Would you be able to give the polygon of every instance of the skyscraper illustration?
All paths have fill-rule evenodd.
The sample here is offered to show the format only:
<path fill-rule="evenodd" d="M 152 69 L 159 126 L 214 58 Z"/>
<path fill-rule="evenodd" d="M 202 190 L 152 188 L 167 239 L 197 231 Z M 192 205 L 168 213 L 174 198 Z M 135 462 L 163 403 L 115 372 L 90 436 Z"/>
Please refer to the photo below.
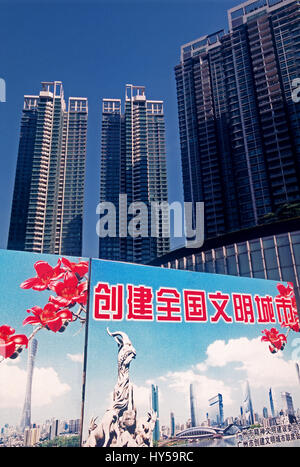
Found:
<path fill-rule="evenodd" d="M 86 98 L 78 98 L 70 97 L 67 106 L 64 97 L 63 84 L 59 81 L 52 82 L 42 82 L 42 88 L 39 95 L 25 95 L 21 124 L 19 147 L 8 243 L 8 249 L 45 253 L 66 254 L 80 256 L 82 251 L 82 225 L 84 194 L 87 125 L 88 107 Z"/>
<path fill-rule="evenodd" d="M 175 417 L 173 412 L 171 412 L 170 415 L 170 429 L 171 427 L 170 431 L 171 437 L 175 436 Z"/>
<path fill-rule="evenodd" d="M 185 202 L 205 202 L 205 236 L 209 238 L 257 225 L 269 215 L 278 211 L 284 205 L 300 201 L 300 103 L 293 102 L 292 81 L 299 76 L 300 60 L 300 15 L 298 2 L 294 0 L 254 0 L 242 3 L 228 11 L 229 32 L 222 30 L 200 37 L 182 46 L 180 63 L 175 69 L 176 80 L 184 192 Z"/>
<path fill-rule="evenodd" d="M 196 415 L 195 400 L 193 384 L 190 384 L 190 403 L 191 421 L 191 425 L 192 427 L 196 427 L 197 425 Z"/>
<path fill-rule="evenodd" d="M 263 418 L 267 419 L 268 417 L 268 410 L 265 406 L 263 409 Z"/>
<path fill-rule="evenodd" d="M 102 239 L 100 235 L 99 252 L 100 258 L 140 263 L 146 263 L 153 259 L 166 253 L 169 249 L 170 244 L 169 233 L 169 224 L 162 217 L 161 213 L 157 214 L 156 233 L 152 236 L 151 227 L 151 206 L 152 202 L 160 203 L 168 201 L 164 114 L 163 101 L 147 100 L 144 86 L 126 85 L 124 112 L 122 108 L 122 101 L 118 99 L 103 99 L 102 114 L 101 170 L 100 183 L 100 202 L 112 203 L 115 208 L 115 232 Z M 130 234 L 130 223 L 137 214 L 141 216 L 142 222 L 147 228 L 139 235 L 134 236 Z M 139 203 L 147 208 L 145 212 Z"/>
<path fill-rule="evenodd" d="M 37 339 L 33 338 L 29 346 L 28 354 L 27 371 L 27 378 L 25 398 L 22 414 L 21 418 L 20 427 L 23 431 L 26 427 L 30 427 L 31 423 L 31 403 L 32 387 L 35 359 L 37 351 L 38 343 Z"/>
<path fill-rule="evenodd" d="M 209 416 L 212 424 L 215 424 L 220 426 L 223 425 L 224 421 L 224 414 L 223 401 L 223 397 L 220 393 L 215 396 L 209 399 L 209 404 L 210 412 Z"/>
<path fill-rule="evenodd" d="M 244 392 L 243 409 L 245 415 L 248 419 L 248 423 L 251 425 L 255 424 L 254 423 L 254 415 L 252 402 L 250 388 L 250 386 L 248 380 L 245 384 Z"/>
<path fill-rule="evenodd" d="M 273 419 L 276 415 L 275 408 L 275 404 L 272 388 L 270 388 L 269 391 L 269 399 L 271 412 Z"/>
<path fill-rule="evenodd" d="M 295 367 L 296 366 L 297 377 L 298 379 L 299 385 L 300 383 L 300 370 L 299 365 L 296 361 Z"/>
<path fill-rule="evenodd" d="M 283 406 L 283 410 L 286 415 L 296 416 L 295 415 L 295 411 L 294 409 L 292 397 L 290 393 L 286 392 L 282 392 L 281 395 L 281 399 Z"/>
<path fill-rule="evenodd" d="M 155 442 L 159 441 L 160 437 L 160 433 L 159 414 L 159 395 L 158 386 L 156 386 L 152 384 L 151 389 L 151 390 L 152 410 L 157 413 L 157 418 L 154 429 L 153 434 L 153 441 Z"/>

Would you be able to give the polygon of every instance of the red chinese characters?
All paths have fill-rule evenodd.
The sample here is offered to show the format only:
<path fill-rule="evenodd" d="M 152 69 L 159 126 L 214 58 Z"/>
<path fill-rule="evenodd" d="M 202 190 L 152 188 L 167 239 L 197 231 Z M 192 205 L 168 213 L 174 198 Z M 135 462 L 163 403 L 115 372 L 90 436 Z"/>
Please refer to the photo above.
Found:
<path fill-rule="evenodd" d="M 124 286 L 119 284 L 110 286 L 108 283 L 100 283 L 95 287 L 94 296 L 94 318 L 97 320 L 123 320 L 124 292 Z"/>
<path fill-rule="evenodd" d="M 252 299 L 252 295 L 248 294 L 233 293 L 232 295 L 235 320 L 237 322 L 249 324 L 255 324 L 255 317 L 253 304 Z"/>
<path fill-rule="evenodd" d="M 206 296 L 204 291 L 194 290 L 184 290 L 183 295 L 184 293 L 184 313 L 186 322 L 206 322 L 208 321 L 206 300 Z"/>
<path fill-rule="evenodd" d="M 154 319 L 153 312 L 153 291 L 151 287 L 147 287 L 142 285 L 136 286 L 130 284 L 127 286 L 128 296 L 127 301 L 128 309 L 127 320 L 145 320 L 149 321 Z"/>
<path fill-rule="evenodd" d="M 263 297 L 257 295 L 256 294 L 255 299 L 257 310 L 258 317 L 257 322 L 260 323 L 275 323 L 276 321 L 274 307 L 273 303 L 273 299 L 271 296 L 267 296 Z"/>
<path fill-rule="evenodd" d="M 230 295 L 221 291 L 211 292 L 195 289 L 185 289 L 181 292 L 177 288 L 164 286 L 154 291 L 152 286 L 131 284 L 124 285 L 120 284 L 114 285 L 107 283 L 98 283 L 94 290 L 94 319 L 99 320 L 114 320 L 172 322 L 210 323 L 215 324 L 221 323 L 230 324 L 236 323 L 247 324 L 272 324 L 278 321 L 282 327 L 288 327 L 299 333 L 300 328 L 299 320 L 291 286 L 284 290 L 285 293 L 274 298 L 270 295 L 263 296 L 234 292 Z"/>
<path fill-rule="evenodd" d="M 181 298 L 180 294 L 177 289 L 164 287 L 161 287 L 156 294 L 157 308 L 157 321 L 174 322 L 182 322 L 181 309 L 180 305 L 181 303 Z"/>
<path fill-rule="evenodd" d="M 211 316 L 210 321 L 213 323 L 218 323 L 221 318 L 227 323 L 232 323 L 233 319 L 225 312 L 227 306 L 230 300 L 230 298 L 229 294 L 224 294 L 221 292 L 217 292 L 215 293 L 210 293 L 208 296 L 212 304 L 216 310 L 216 314 L 212 317 Z"/>
<path fill-rule="evenodd" d="M 286 288 L 283 284 L 278 284 L 277 287 L 279 294 L 275 299 L 277 314 L 278 312 L 278 319 L 282 326 L 282 327 L 286 327 L 295 332 L 300 332 L 300 325 L 299 318 L 296 301 L 293 284 L 289 282 Z"/>
<path fill-rule="evenodd" d="M 289 327 L 289 325 L 294 325 L 295 323 L 295 319 L 294 308 L 291 299 L 283 296 L 278 296 L 280 297 L 276 297 L 275 302 L 276 309 L 279 323 L 283 325 L 284 326 Z"/>

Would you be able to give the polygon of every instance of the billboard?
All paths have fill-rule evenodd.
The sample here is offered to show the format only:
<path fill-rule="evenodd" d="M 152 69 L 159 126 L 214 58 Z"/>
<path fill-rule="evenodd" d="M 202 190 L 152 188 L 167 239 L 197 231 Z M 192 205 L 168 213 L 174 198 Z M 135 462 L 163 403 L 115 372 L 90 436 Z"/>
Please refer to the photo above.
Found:
<path fill-rule="evenodd" d="M 82 443 L 87 446 L 142 446 L 241 446 L 277 443 L 282 429 L 290 429 L 293 442 L 300 437 L 296 421 L 300 406 L 299 383 L 293 354 L 299 330 L 299 321 L 292 284 L 255 279 L 182 271 L 97 260 L 93 260 L 91 265 L 90 302 L 87 348 L 87 364 Z M 271 414 L 269 392 L 271 388 L 276 407 Z M 292 402 L 288 411 L 286 404 L 286 394 L 290 394 Z"/>
<path fill-rule="evenodd" d="M 88 260 L 80 258 L 69 258 L 46 255 L 0 250 L 0 442 L 0 446 L 26 446 L 79 445 L 82 401 L 82 380 L 86 314 L 88 270 L 89 265 Z"/>
<path fill-rule="evenodd" d="M 85 258 L 75 258 L 1 250 L 0 256 L 0 446 L 71 446 L 94 447 L 153 447 L 252 446 L 278 445 L 298 446 L 300 437 L 299 355 L 299 322 L 293 285 L 289 283 L 159 268 Z"/>

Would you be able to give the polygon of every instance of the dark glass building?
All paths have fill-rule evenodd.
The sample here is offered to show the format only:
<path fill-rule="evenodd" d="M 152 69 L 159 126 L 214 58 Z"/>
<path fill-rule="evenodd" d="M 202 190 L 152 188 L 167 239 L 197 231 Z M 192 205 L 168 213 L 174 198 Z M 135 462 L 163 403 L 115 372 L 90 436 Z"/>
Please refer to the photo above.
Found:
<path fill-rule="evenodd" d="M 206 240 L 203 247 L 197 249 L 183 248 L 173 251 L 161 258 L 157 259 L 150 264 L 157 266 L 194 271 L 274 280 L 279 281 L 288 281 L 294 284 L 297 303 L 300 310 L 300 232 L 299 228 L 300 222 L 300 217 L 294 219 L 284 220 L 231 233 Z"/>
<path fill-rule="evenodd" d="M 69 98 L 68 108 L 65 103 L 62 82 L 56 82 L 43 82 L 41 91 L 39 95 L 24 95 L 24 106 L 22 115 L 19 148 L 15 180 L 8 244 L 8 249 L 44 253 L 82 256 L 82 225 L 84 194 L 88 104 L 86 98 Z"/>
<path fill-rule="evenodd" d="M 228 12 L 229 32 L 221 31 L 201 37 L 181 47 L 181 62 L 175 69 L 177 89 L 184 196 L 186 202 L 205 202 L 205 241 L 201 249 L 181 248 L 151 263 L 158 266 L 204 272 L 292 282 L 295 287 L 296 300 L 300 308 L 300 120 L 300 104 L 293 99 L 293 81 L 300 76 L 300 2 L 293 0 L 250 0 L 233 8 Z"/>
<path fill-rule="evenodd" d="M 182 46 L 180 63 L 175 69 L 177 91 L 184 194 L 185 202 L 205 202 L 205 236 L 209 238 L 260 224 L 271 213 L 276 213 L 283 205 L 300 202 L 300 104 L 292 100 L 292 81 L 300 76 L 300 21 L 299 0 L 256 0 L 245 2 L 228 11 L 229 32 L 221 31 L 201 37 Z"/>
<path fill-rule="evenodd" d="M 120 99 L 103 99 L 102 116 L 100 203 L 110 203 L 115 212 L 114 223 L 115 229 L 105 236 L 100 235 L 99 248 L 99 258 L 139 263 L 145 263 L 168 252 L 170 243 L 168 223 L 163 222 L 162 217 L 158 216 L 157 231 L 154 237 L 151 232 L 151 209 L 152 203 L 168 202 L 164 113 L 162 101 L 146 100 L 145 87 L 127 85 L 126 90 L 124 112 L 122 108 L 122 103 Z M 143 223 L 147 228 L 139 235 L 134 236 L 130 234 L 130 223 L 134 218 L 140 210 Z M 146 210 L 139 209 L 139 203 L 143 203 Z"/>

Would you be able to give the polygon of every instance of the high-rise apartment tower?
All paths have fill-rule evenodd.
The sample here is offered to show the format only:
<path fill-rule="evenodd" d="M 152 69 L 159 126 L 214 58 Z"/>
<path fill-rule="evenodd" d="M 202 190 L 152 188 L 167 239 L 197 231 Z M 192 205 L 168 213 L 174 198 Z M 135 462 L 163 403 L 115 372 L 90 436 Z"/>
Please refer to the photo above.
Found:
<path fill-rule="evenodd" d="M 84 193 L 88 106 L 87 99 L 70 97 L 66 107 L 63 88 L 61 81 L 43 82 L 39 95 L 24 95 L 24 106 L 22 115 L 20 139 L 11 216 L 8 245 L 8 249 L 46 253 L 81 256 L 82 250 L 82 228 Z"/>
<path fill-rule="evenodd" d="M 185 202 L 205 202 L 205 236 L 209 238 L 256 225 L 267 220 L 271 213 L 276 213 L 284 206 L 300 201 L 300 103 L 293 98 L 294 82 L 300 75 L 300 15 L 299 0 L 250 0 L 228 10 L 229 32 L 222 30 L 198 38 L 182 46 L 180 63 L 175 69 L 177 92 L 184 192 Z"/>
<path fill-rule="evenodd" d="M 102 114 L 102 128 L 100 198 L 101 203 L 111 203 L 115 210 L 115 232 L 111 231 L 105 238 L 100 235 L 99 250 L 99 258 L 139 263 L 147 263 L 151 260 L 166 253 L 169 249 L 170 243 L 168 222 L 163 222 L 162 214 L 158 212 L 155 235 L 151 231 L 151 223 L 153 219 L 151 212 L 152 203 L 168 202 L 164 112 L 163 101 L 147 100 L 144 87 L 130 85 L 126 85 L 125 106 L 123 111 L 121 99 L 103 99 Z M 129 225 L 137 215 L 141 218 L 143 226 L 139 234 L 133 235 Z"/>

